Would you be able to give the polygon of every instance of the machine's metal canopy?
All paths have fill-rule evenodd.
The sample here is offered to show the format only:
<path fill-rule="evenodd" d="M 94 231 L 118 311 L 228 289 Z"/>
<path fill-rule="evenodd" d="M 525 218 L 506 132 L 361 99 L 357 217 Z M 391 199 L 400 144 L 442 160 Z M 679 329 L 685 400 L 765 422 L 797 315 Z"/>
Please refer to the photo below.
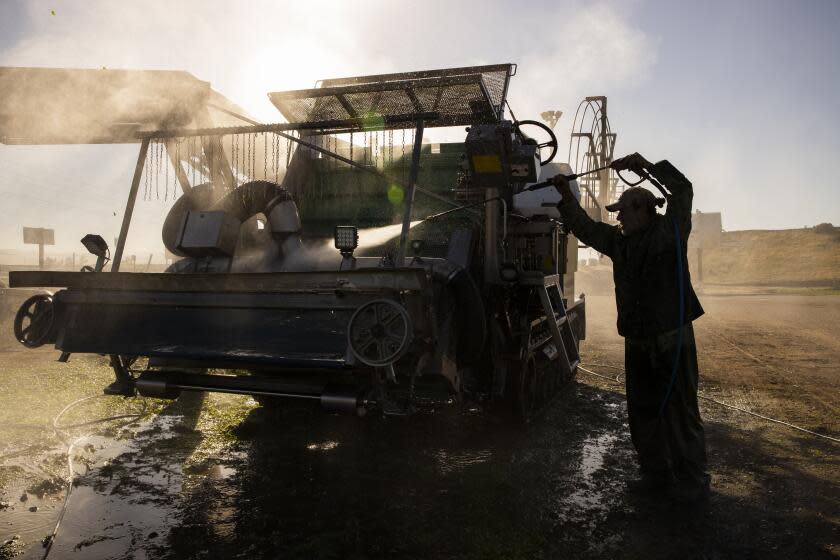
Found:
<path fill-rule="evenodd" d="M 209 82 L 199 80 L 187 72 L 173 71 L 0 67 L 0 144 L 68 144 L 129 143 L 138 142 L 137 132 L 153 130 L 167 130 L 190 126 L 216 126 L 226 124 L 239 124 L 243 121 L 229 115 L 244 112 L 209 86 Z M 215 109 L 212 119 L 207 109 Z"/>
<path fill-rule="evenodd" d="M 268 97 L 290 123 L 313 123 L 357 119 L 370 121 L 370 128 L 404 128 L 413 115 L 436 113 L 438 117 L 425 126 L 458 126 L 501 120 L 510 77 L 516 71 L 513 63 L 484 66 L 480 66 L 323 80 L 318 88 L 270 93 Z"/>

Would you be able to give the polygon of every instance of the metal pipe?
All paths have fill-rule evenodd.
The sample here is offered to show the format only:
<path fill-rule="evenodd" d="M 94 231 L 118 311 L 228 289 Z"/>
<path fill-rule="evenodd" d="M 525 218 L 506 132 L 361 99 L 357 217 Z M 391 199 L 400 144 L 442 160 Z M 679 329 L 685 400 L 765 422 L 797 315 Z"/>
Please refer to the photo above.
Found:
<path fill-rule="evenodd" d="M 320 397 L 320 403 L 322 407 L 326 409 L 357 414 L 364 405 L 362 401 L 359 397 L 359 391 L 355 387 L 351 388 L 348 387 L 344 390 L 337 389 L 329 390 L 325 390 Z"/>
<path fill-rule="evenodd" d="M 498 230 L 499 212 L 498 208 L 499 198 L 499 188 L 485 188 L 485 195 L 484 259 L 484 283 L 496 283 L 499 279 L 498 246 Z"/>
<path fill-rule="evenodd" d="M 122 257 L 135 204 L 138 190 L 150 142 L 149 137 L 142 140 L 139 154 L 135 169 L 118 240 L 112 263 L 111 272 L 118 272 L 119 270 Z"/>
<path fill-rule="evenodd" d="M 133 382 L 137 390 L 142 396 L 171 399 L 177 398 L 182 391 L 207 391 L 234 394 L 253 395 L 317 401 L 325 408 L 332 410 L 359 414 L 365 403 L 360 397 L 361 392 L 359 388 L 354 386 L 296 386 L 277 383 L 272 380 L 179 372 L 145 372 Z"/>
<path fill-rule="evenodd" d="M 398 255 L 395 261 L 395 266 L 404 266 L 404 261 L 407 250 L 407 244 L 413 206 L 413 201 L 419 169 L 421 151 L 422 147 L 422 140 L 424 129 L 424 120 L 418 119 L 416 124 L 415 139 L 412 156 L 412 162 L 409 174 L 409 180 L 404 200 L 404 211 L 402 228 L 400 238 L 400 243 Z"/>
<path fill-rule="evenodd" d="M 599 192 L 601 216 L 601 221 L 607 221 L 608 213 L 605 207 L 609 204 L 610 200 L 609 170 L 607 168 L 611 162 L 609 160 L 607 130 L 607 99 L 605 96 L 600 98 L 601 102 L 600 128 L 601 136 L 600 141 L 601 145 L 600 156 L 600 170 L 598 175 L 599 179 Z"/>
<path fill-rule="evenodd" d="M 139 132 L 134 136 L 139 139 L 159 139 L 204 136 L 221 136 L 235 134 L 248 134 L 297 130 L 316 131 L 337 128 L 345 128 L 357 131 L 364 130 L 369 130 L 370 120 L 363 118 L 355 118 L 325 121 L 319 121 L 308 123 L 283 123 L 265 124 L 231 127 L 214 127 L 195 129 L 180 129 Z M 388 116 L 381 117 L 385 125 L 412 122 L 419 120 L 434 120 L 440 117 L 439 113 L 433 112 Z M 333 131 L 324 131 L 325 135 Z"/>
<path fill-rule="evenodd" d="M 323 385 L 291 385 L 279 383 L 270 379 L 203 374 L 197 374 L 175 371 L 148 371 L 142 373 L 134 382 L 136 387 L 141 394 L 166 398 L 165 395 L 177 395 L 182 390 L 219 392 L 235 394 L 248 394 L 320 400 L 324 389 Z"/>
<path fill-rule="evenodd" d="M 220 392 L 231 394 L 253 395 L 268 396 L 272 396 L 280 398 L 294 398 L 308 400 L 316 400 L 320 401 L 321 395 L 314 395 L 303 393 L 292 393 L 264 390 L 254 390 L 245 388 L 225 387 L 216 387 L 205 385 L 176 384 L 177 388 L 183 390 Z"/>

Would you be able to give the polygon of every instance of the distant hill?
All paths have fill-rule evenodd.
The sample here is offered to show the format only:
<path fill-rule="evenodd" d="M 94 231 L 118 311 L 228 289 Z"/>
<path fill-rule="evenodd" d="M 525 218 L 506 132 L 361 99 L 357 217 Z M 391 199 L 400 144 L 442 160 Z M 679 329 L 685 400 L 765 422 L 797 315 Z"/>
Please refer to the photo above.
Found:
<path fill-rule="evenodd" d="M 752 230 L 724 232 L 719 246 L 703 250 L 703 281 L 707 283 L 782 286 L 788 285 L 809 286 L 827 286 L 840 287 L 840 228 L 824 225 L 816 228 L 781 230 Z M 690 264 L 696 268 L 696 260 Z M 692 278 L 696 277 L 696 272 L 692 271 Z"/>
<path fill-rule="evenodd" d="M 703 270 L 702 280 L 704 284 L 713 284 L 749 286 L 780 286 L 823 287 L 840 288 L 840 228 L 823 225 L 814 228 L 783 230 L 752 230 L 723 232 L 718 246 L 704 249 L 702 254 Z M 576 292 L 584 292 L 592 294 L 613 294 L 611 261 L 603 258 L 599 265 L 581 267 L 576 275 Z M 691 277 L 695 286 L 699 284 L 696 253 L 692 251 L 690 255 Z"/>

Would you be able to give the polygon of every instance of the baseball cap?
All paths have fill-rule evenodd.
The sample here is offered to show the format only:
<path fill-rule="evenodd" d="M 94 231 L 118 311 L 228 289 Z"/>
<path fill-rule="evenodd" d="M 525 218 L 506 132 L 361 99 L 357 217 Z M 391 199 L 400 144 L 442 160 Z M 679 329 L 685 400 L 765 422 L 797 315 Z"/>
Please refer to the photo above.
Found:
<path fill-rule="evenodd" d="M 648 207 L 652 208 L 657 206 L 657 200 L 653 193 L 641 187 L 631 187 L 624 191 L 616 202 L 608 205 L 604 208 L 611 212 L 615 212 L 628 207 Z"/>

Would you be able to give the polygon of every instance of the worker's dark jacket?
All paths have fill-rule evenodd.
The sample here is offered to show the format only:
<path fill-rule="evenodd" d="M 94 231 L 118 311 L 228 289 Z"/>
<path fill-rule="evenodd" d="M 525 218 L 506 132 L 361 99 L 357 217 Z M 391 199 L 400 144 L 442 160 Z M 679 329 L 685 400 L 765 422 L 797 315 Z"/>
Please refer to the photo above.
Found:
<path fill-rule="evenodd" d="M 679 326 L 679 283 L 677 279 L 677 266 L 675 222 L 679 233 L 682 258 L 685 303 L 684 324 L 692 321 L 702 315 L 703 311 L 690 283 L 686 255 L 687 241 L 691 228 L 692 184 L 666 160 L 653 165 L 650 173 L 672 193 L 668 198 L 665 215 L 657 214 L 647 229 L 625 237 L 617 226 L 595 221 L 589 217 L 576 200 L 562 200 L 558 206 L 565 224 L 580 241 L 612 259 L 618 317 L 617 325 L 619 334 L 629 338 L 646 337 L 675 329 Z"/>

